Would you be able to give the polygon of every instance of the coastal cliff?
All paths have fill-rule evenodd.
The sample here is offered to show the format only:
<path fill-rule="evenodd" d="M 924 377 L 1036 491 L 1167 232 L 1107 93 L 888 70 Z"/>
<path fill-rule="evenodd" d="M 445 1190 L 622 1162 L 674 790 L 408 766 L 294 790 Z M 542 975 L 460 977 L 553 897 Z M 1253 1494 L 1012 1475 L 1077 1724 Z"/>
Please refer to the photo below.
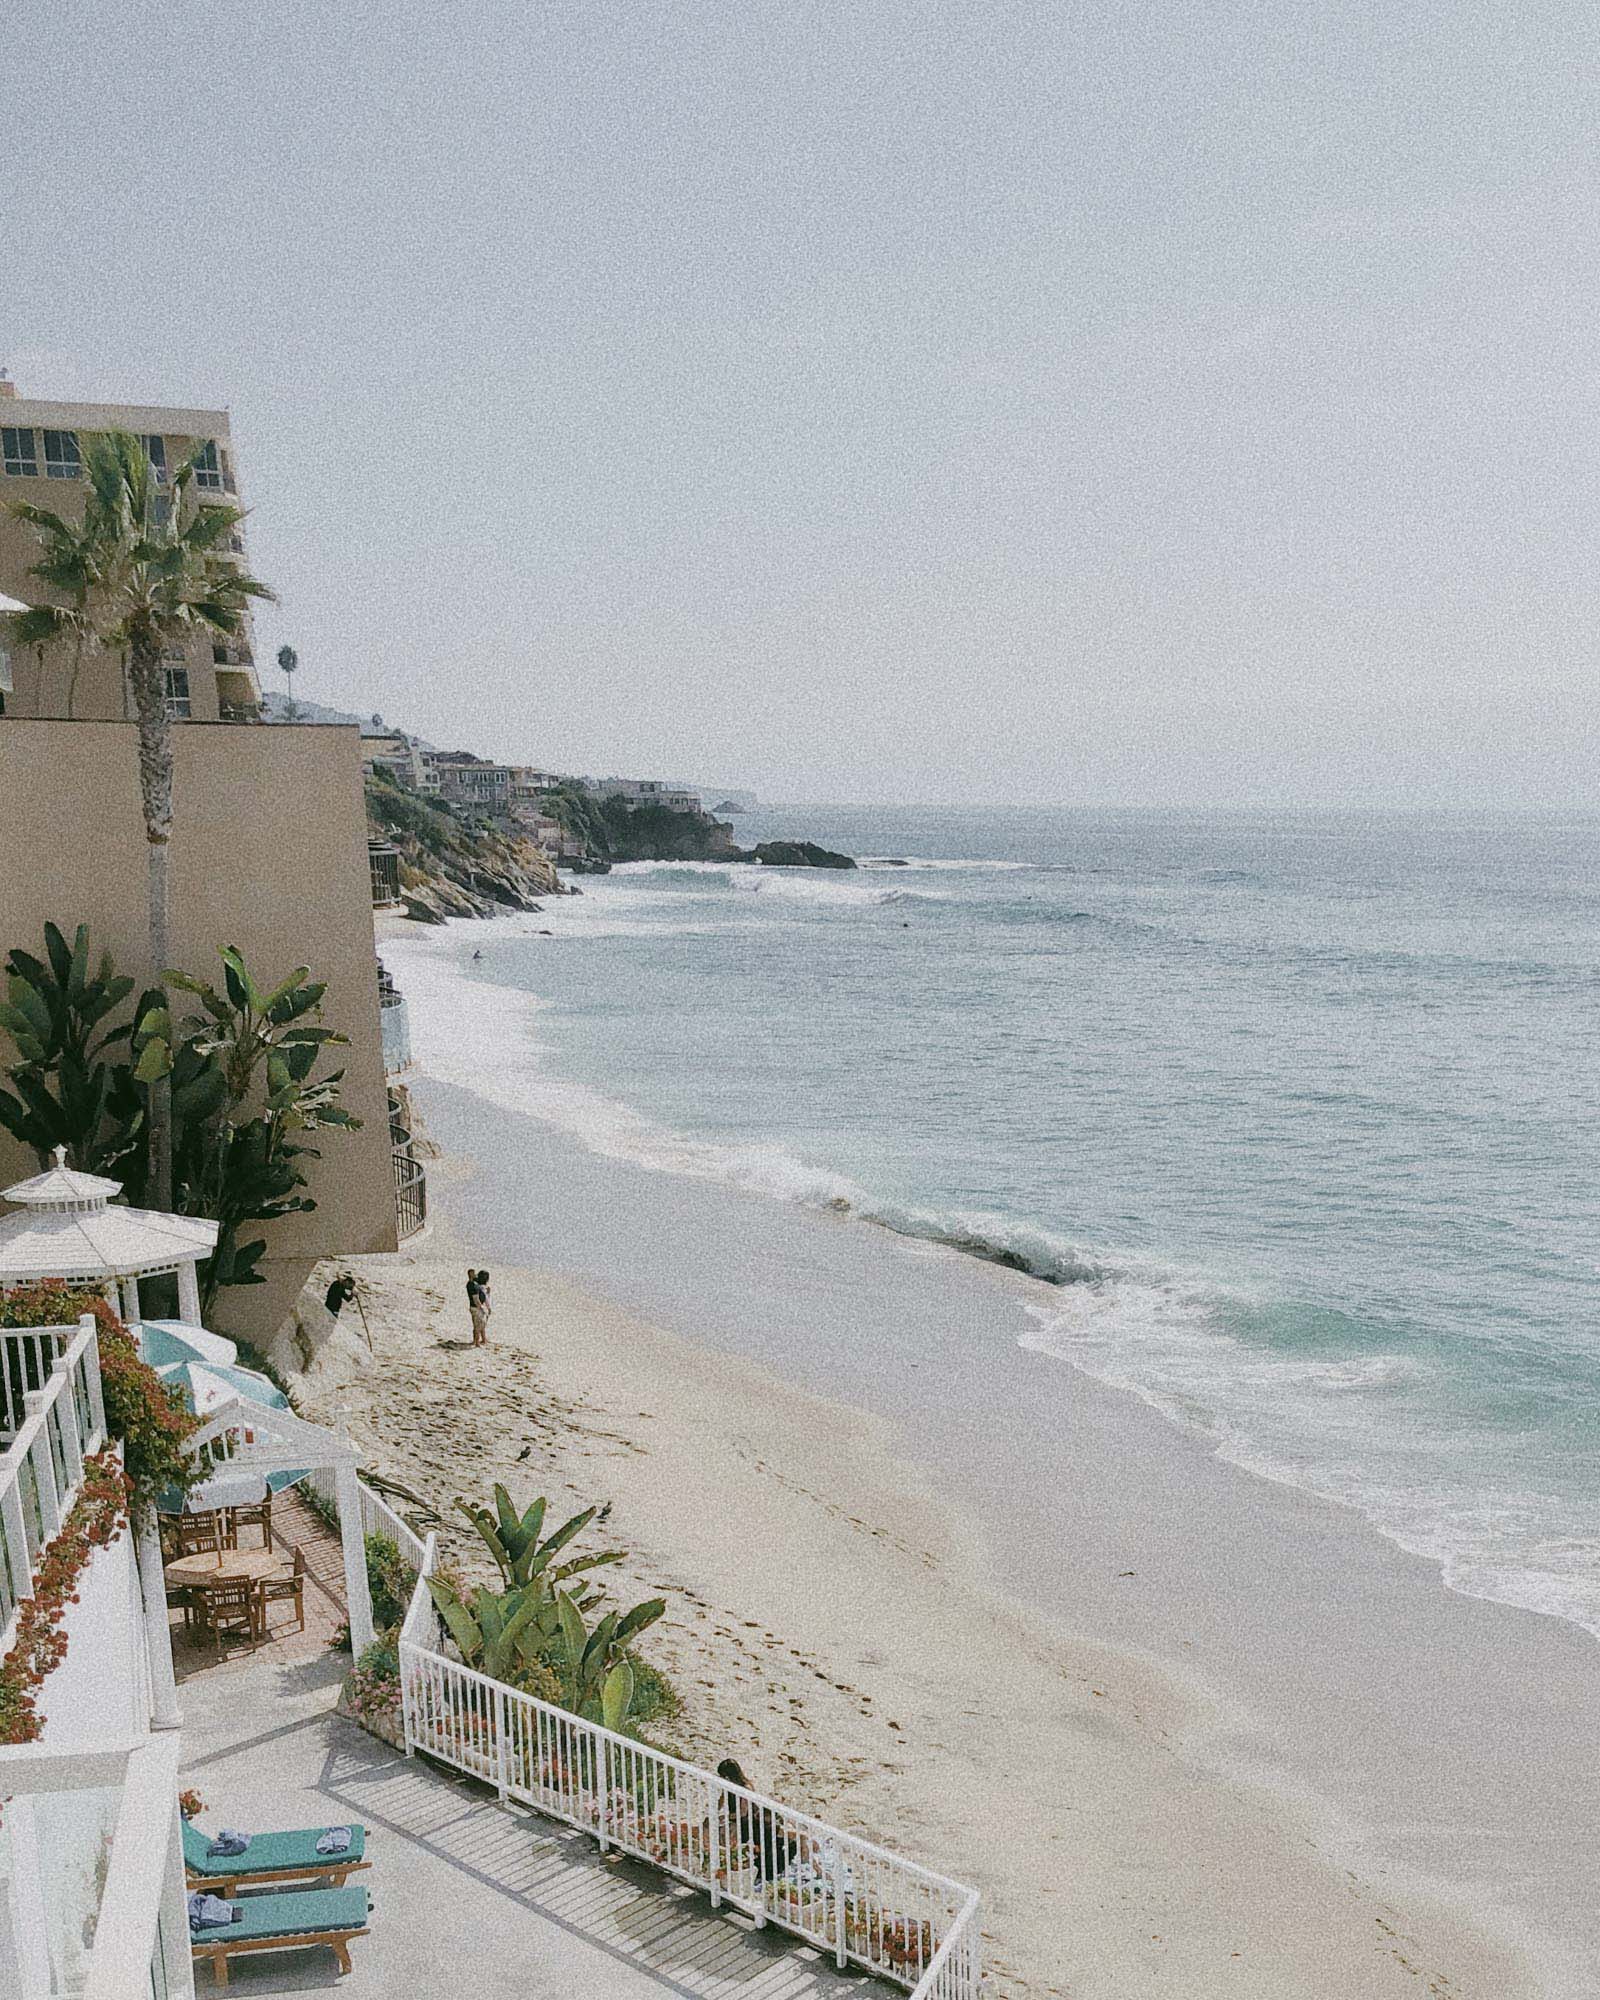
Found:
<path fill-rule="evenodd" d="M 684 811 L 652 803 L 639 804 L 619 797 L 601 798 L 572 782 L 544 794 L 545 808 L 566 833 L 583 844 L 585 868 L 600 872 L 615 863 L 652 860 L 744 863 L 769 866 L 854 868 L 853 858 L 804 841 L 774 841 L 742 849 L 735 841 L 731 824 L 703 812 Z"/>
<path fill-rule="evenodd" d="M 394 845 L 400 856 L 400 892 L 407 914 L 420 922 L 442 923 L 451 917 L 485 916 L 507 911 L 537 911 L 542 897 L 564 893 L 552 863 L 530 839 L 460 818 L 447 807 L 398 786 L 380 774 L 367 779 L 366 798 L 369 833 Z"/>

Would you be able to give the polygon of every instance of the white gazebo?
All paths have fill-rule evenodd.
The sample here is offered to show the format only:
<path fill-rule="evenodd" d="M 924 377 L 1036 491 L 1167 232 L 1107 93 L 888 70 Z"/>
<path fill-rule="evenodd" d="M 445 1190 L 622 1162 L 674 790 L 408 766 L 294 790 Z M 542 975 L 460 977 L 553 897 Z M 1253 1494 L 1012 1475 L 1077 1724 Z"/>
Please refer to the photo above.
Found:
<path fill-rule="evenodd" d="M 289 1410 L 235 1400 L 215 1410 L 184 1442 L 184 1451 L 201 1462 L 208 1492 L 234 1482 L 264 1481 L 276 1474 L 322 1474 L 330 1477 L 339 1521 L 353 1657 L 357 1659 L 374 1638 L 366 1562 L 365 1533 L 355 1447 L 347 1436 L 305 1420 Z"/>
<path fill-rule="evenodd" d="M 180 1320 L 201 1324 L 197 1264 L 214 1250 L 219 1228 L 215 1221 L 113 1205 L 121 1184 L 67 1167 L 64 1147 L 57 1146 L 52 1167 L 3 1191 L 3 1198 L 20 1211 L 0 1217 L 0 1291 L 27 1281 L 56 1278 L 96 1285 L 129 1324 L 142 1318 L 138 1290 L 140 1278 L 176 1274 Z"/>

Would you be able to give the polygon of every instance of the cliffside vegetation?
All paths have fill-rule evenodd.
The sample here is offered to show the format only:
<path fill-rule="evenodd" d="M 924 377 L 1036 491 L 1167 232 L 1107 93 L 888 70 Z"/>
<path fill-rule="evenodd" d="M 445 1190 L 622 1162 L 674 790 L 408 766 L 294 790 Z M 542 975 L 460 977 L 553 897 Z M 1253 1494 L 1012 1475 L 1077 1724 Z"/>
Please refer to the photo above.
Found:
<path fill-rule="evenodd" d="M 374 837 L 386 839 L 399 851 L 401 893 L 408 915 L 425 922 L 439 923 L 452 916 L 483 916 L 506 910 L 537 910 L 540 897 L 561 892 L 553 866 L 530 839 L 501 831 L 401 786 L 380 772 L 366 780 L 368 826 Z"/>

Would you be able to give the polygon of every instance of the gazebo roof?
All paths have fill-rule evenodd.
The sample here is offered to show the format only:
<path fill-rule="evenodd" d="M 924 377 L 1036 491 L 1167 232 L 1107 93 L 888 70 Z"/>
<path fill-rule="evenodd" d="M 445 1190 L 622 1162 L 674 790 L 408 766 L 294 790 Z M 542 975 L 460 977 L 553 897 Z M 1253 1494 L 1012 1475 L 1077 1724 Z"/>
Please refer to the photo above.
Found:
<path fill-rule="evenodd" d="M 64 1145 L 55 1149 L 54 1163 L 48 1170 L 3 1191 L 3 1198 L 15 1204 L 41 1209 L 80 1212 L 104 1209 L 111 1197 L 121 1192 L 121 1183 L 71 1169 L 66 1165 Z"/>
<path fill-rule="evenodd" d="M 216 1221 L 111 1205 L 111 1197 L 120 1193 L 120 1183 L 67 1168 L 63 1148 L 58 1148 L 53 1167 L 4 1191 L 4 1198 L 18 1205 L 20 1211 L 0 1218 L 0 1284 L 41 1277 L 84 1278 L 131 1277 L 196 1261 L 212 1253 L 219 1231 Z"/>

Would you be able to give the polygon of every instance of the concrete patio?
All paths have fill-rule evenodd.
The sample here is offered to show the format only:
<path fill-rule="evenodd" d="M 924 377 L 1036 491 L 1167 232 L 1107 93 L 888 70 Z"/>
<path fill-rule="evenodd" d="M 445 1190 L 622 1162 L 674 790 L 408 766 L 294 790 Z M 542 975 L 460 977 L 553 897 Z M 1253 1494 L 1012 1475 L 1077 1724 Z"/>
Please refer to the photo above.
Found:
<path fill-rule="evenodd" d="M 758 1932 L 740 1917 L 712 1913 L 707 1899 L 630 1860 L 602 1857 L 593 1839 L 519 1809 L 503 1809 L 484 1788 L 392 1750 L 332 1711 L 347 1657 L 289 1639 L 250 1653 L 217 1659 L 188 1653 L 180 1690 L 183 1719 L 183 1783 L 198 1790 L 207 1804 L 203 1824 L 263 1830 L 359 1821 L 367 1828 L 371 1870 L 352 1878 L 372 1894 L 371 1934 L 352 1943 L 352 1974 L 339 1978 L 331 1952 L 315 1949 L 238 1959 L 229 1991 L 305 1995 L 335 1989 L 350 1999 L 468 1992 L 485 2000 L 631 2000 L 631 1996 L 743 1996 L 743 2000 L 812 2000 L 813 1996 L 892 1994 L 894 1989 L 836 1968 L 776 1930 Z"/>

